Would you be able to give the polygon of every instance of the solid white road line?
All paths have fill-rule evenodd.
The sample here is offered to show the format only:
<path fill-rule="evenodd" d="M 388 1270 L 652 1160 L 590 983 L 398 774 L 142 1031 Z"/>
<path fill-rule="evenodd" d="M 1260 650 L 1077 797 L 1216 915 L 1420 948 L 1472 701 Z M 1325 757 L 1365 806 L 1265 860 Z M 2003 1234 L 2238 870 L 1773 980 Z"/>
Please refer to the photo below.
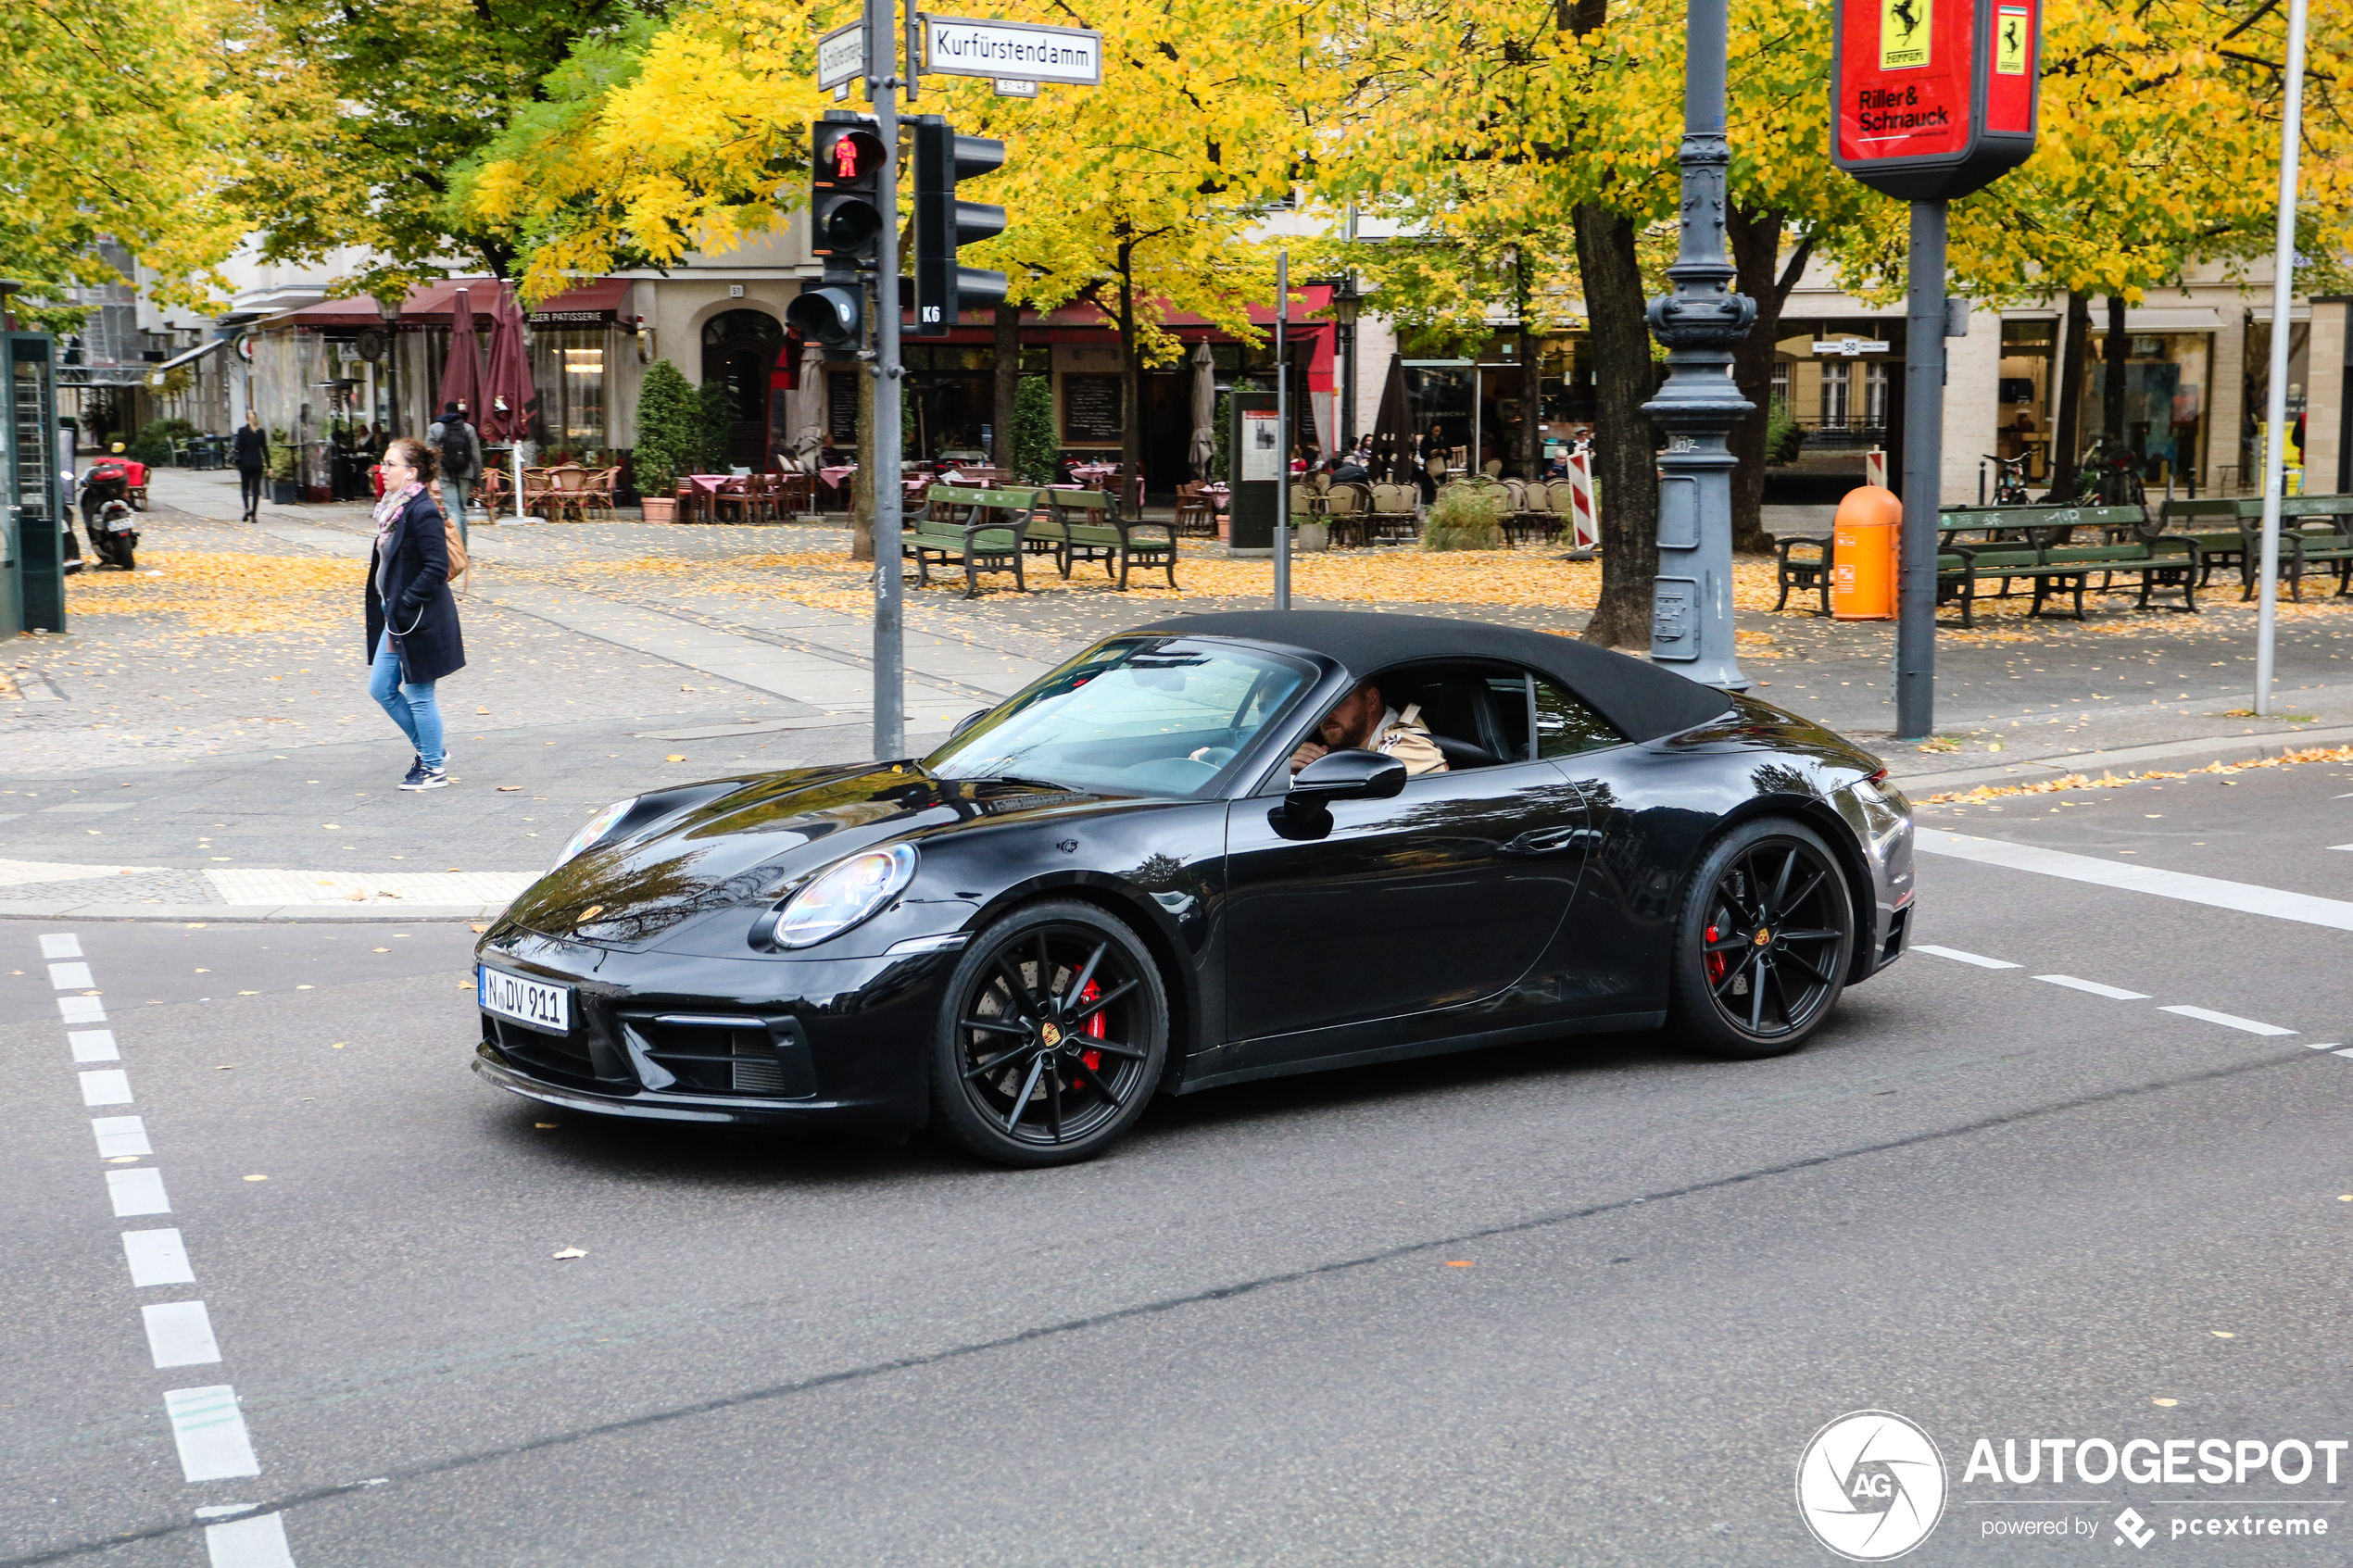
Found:
<path fill-rule="evenodd" d="M 295 1568 L 281 1513 L 271 1513 L 206 1527 L 206 1536 L 210 1568 Z"/>
<path fill-rule="evenodd" d="M 2353 1048 L 2337 1049 L 2332 1053 L 2343 1057 L 2353 1058 Z"/>
<path fill-rule="evenodd" d="M 115 1037 L 110 1030 L 82 1030 L 69 1032 L 69 1040 L 75 1062 L 117 1060 L 120 1059 Z"/>
<path fill-rule="evenodd" d="M 133 1098 L 128 1082 L 127 1072 L 122 1070 L 97 1070 L 80 1073 L 81 1087 L 85 1106 L 95 1107 L 133 1103 Z"/>
<path fill-rule="evenodd" d="M 2273 1036 L 2294 1035 L 2296 1031 L 2221 1012 L 2188 1005 L 2165 1006 L 2158 1010 L 2261 1035 Z"/>
<path fill-rule="evenodd" d="M 83 962 L 59 962 L 47 965 L 53 989 L 63 990 L 91 988 L 94 984 L 89 964 Z"/>
<path fill-rule="evenodd" d="M 141 1310 L 155 1364 L 158 1369 L 220 1362 L 221 1357 L 204 1301 L 198 1300 L 147 1305 Z"/>
<path fill-rule="evenodd" d="M 100 1158 L 110 1159 L 126 1156 L 145 1156 L 153 1152 L 144 1130 L 143 1118 L 136 1116 L 94 1118 L 92 1124 Z"/>
<path fill-rule="evenodd" d="M 2020 964 L 1930 944 L 1914 944 L 1909 951 L 1927 953 L 1982 968 L 2001 970 L 2020 968 Z"/>
<path fill-rule="evenodd" d="M 102 1023 L 107 1022 L 102 998 L 92 997 L 58 997 L 57 1001 L 63 1021 L 68 1024 Z"/>
<path fill-rule="evenodd" d="M 2353 932 L 2353 904 L 2289 891 L 2124 863 L 2006 841 L 1930 830 L 1916 834 L 1916 847 L 1920 851 L 2239 911 Z"/>
<path fill-rule="evenodd" d="M 78 935 L 70 933 L 59 934 L 44 934 L 40 938 L 44 960 L 76 959 L 83 956 Z"/>
<path fill-rule="evenodd" d="M 2335 1051 L 2342 1042 L 2305 1042 L 2309 1049 Z"/>
<path fill-rule="evenodd" d="M 126 1170 L 110 1171 L 105 1173 L 116 1218 L 170 1212 L 160 1172 L 153 1168 L 142 1167 Z"/>
<path fill-rule="evenodd" d="M 2138 993 L 2068 975 L 2056 973 L 2033 976 L 2038 980 L 2112 999 L 2124 1000 L 2150 999 L 2147 994 Z"/>
<path fill-rule="evenodd" d="M 195 1278 L 181 1233 L 176 1227 L 122 1234 L 121 1239 L 134 1287 L 194 1283 Z"/>
<path fill-rule="evenodd" d="M 258 1475 L 259 1469 L 233 1386 L 214 1386 L 167 1391 L 164 1398 L 184 1477 L 189 1483 Z"/>

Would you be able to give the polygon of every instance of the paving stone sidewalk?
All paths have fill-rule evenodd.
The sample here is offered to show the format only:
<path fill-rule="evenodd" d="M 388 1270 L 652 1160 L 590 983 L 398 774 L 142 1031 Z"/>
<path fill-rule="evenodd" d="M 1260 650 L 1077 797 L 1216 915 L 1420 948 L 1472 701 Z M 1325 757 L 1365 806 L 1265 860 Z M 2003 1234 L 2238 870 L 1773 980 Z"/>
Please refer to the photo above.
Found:
<path fill-rule="evenodd" d="M 137 575 L 91 571 L 69 581 L 69 635 L 19 640 L 0 670 L 0 910 L 306 917 L 481 915 L 533 879 L 581 820 L 605 802 L 664 782 L 866 756 L 871 678 L 870 577 L 849 564 L 839 526 L 686 527 L 626 521 L 474 528 L 475 577 L 462 604 L 470 664 L 440 688 L 457 784 L 440 793 L 399 793 L 409 748 L 366 695 L 359 589 L 371 531 L 367 507 L 263 507 L 257 525 L 238 522 L 233 475 L 158 473 Z M 2199 617 L 2100 610 L 2084 625 L 1996 614 L 1982 632 L 1940 637 L 1940 736 L 1926 749 L 1892 741 L 1891 629 L 1743 609 L 1743 659 L 1759 694 L 1875 746 L 1913 788 L 2111 761 L 2240 753 L 2353 734 L 2353 616 L 2342 603 L 2289 609 L 2281 626 L 2281 717 L 2246 719 L 2254 618 L 2219 587 Z M 1265 606 L 1264 593 L 1114 589 L 1080 568 L 1067 585 L 1043 568 L 1027 594 L 909 593 L 910 744 L 929 745 L 962 713 L 1003 696 L 1098 636 L 1170 615 Z M 1417 583 L 1415 600 L 1343 599 L 1351 607 L 1478 618 L 1574 634 L 1587 606 L 1428 597 L 1462 563 L 1417 557 L 1378 579 Z M 1195 577 L 1250 581 L 1215 546 L 1186 545 Z"/>

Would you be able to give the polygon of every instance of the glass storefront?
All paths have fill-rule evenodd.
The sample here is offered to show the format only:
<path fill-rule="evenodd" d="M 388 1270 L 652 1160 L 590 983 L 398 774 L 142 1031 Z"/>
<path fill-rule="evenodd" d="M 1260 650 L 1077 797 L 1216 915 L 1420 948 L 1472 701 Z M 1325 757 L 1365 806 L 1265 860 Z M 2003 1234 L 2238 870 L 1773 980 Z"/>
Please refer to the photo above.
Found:
<path fill-rule="evenodd" d="M 2123 403 L 2122 445 L 2138 458 L 2144 484 L 2154 489 L 2171 484 L 2187 488 L 2199 463 L 2211 348 L 2211 333 L 2128 333 L 2128 356 L 2122 370 Z M 2091 333 L 2081 386 L 2081 422 L 2086 448 L 2103 430 L 2108 371 L 2106 332 L 2095 330 Z"/>
<path fill-rule="evenodd" d="M 610 327 L 596 326 L 537 327 L 531 332 L 530 358 L 534 384 L 539 395 L 541 421 L 550 448 L 589 461 L 600 460 L 610 440 L 606 420 Z"/>

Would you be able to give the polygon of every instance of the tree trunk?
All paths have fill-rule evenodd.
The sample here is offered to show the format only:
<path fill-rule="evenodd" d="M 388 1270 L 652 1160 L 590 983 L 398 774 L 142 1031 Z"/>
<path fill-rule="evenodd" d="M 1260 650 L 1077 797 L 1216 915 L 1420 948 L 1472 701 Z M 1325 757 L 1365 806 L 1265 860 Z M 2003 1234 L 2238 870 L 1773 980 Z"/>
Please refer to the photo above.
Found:
<path fill-rule="evenodd" d="M 1655 379 L 1633 223 L 1607 207 L 1579 204 L 1574 213 L 1579 266 L 1597 372 L 1594 462 L 1603 568 L 1601 596 L 1583 637 L 1606 646 L 1648 650 L 1653 586 L 1657 569 L 1657 484 L 1652 424 L 1641 408 L 1653 393 Z"/>
<path fill-rule="evenodd" d="M 858 404 L 856 454 L 858 466 L 853 480 L 851 496 L 851 559 L 870 561 L 875 558 L 874 537 L 875 464 L 874 458 L 876 407 L 875 380 L 863 363 L 857 367 Z M 869 295 L 870 312 L 873 295 Z"/>
<path fill-rule="evenodd" d="M 1762 497 L 1768 463 L 1772 371 L 1775 361 L 1780 314 L 1792 289 L 1803 273 L 1814 245 L 1811 237 L 1801 240 L 1785 265 L 1780 260 L 1780 244 L 1786 215 L 1779 209 L 1756 212 L 1733 204 L 1727 207 L 1726 228 L 1736 269 L 1735 288 L 1756 304 L 1755 324 L 1735 350 L 1734 377 L 1741 395 L 1755 407 L 1732 428 L 1729 445 L 1738 463 L 1733 474 L 1732 501 L 1733 550 L 1739 553 L 1771 553 L 1775 545 L 1761 518 Z"/>
<path fill-rule="evenodd" d="M 2072 499 L 2075 490 L 2076 461 L 2080 446 L 2082 389 L 2089 328 L 2089 295 L 2081 292 L 2069 292 L 2061 340 L 2057 386 L 2056 390 L 2055 427 L 2050 452 L 2048 500 L 2062 504 Z"/>
<path fill-rule="evenodd" d="M 1020 367 L 1019 332 L 1021 307 L 1009 301 L 1000 301 L 995 307 L 995 358 L 990 455 L 990 463 L 1005 474 L 1011 475 L 1013 461 L 1013 431 L 1018 395 Z"/>
<path fill-rule="evenodd" d="M 1118 320 L 1121 387 L 1121 465 L 1115 493 L 1123 498 L 1134 490 L 1134 480 L 1139 469 L 1141 439 L 1140 383 L 1135 327 L 1132 270 L 1133 240 L 1123 240 L 1118 250 L 1119 287 Z"/>
<path fill-rule="evenodd" d="M 1541 470 L 1541 370 L 1540 341 L 1533 327 L 1529 282 L 1529 264 L 1524 255 L 1515 259 L 1517 327 L 1516 356 L 1521 367 L 1520 414 L 1511 465 L 1520 479 L 1534 482 Z"/>
<path fill-rule="evenodd" d="M 2102 405 L 2102 436 L 2109 458 L 2124 449 L 2125 401 L 2125 369 L 2131 341 L 2126 330 L 2126 302 L 2121 295 L 2110 295 L 2107 299 L 2106 373 L 2104 379 Z"/>

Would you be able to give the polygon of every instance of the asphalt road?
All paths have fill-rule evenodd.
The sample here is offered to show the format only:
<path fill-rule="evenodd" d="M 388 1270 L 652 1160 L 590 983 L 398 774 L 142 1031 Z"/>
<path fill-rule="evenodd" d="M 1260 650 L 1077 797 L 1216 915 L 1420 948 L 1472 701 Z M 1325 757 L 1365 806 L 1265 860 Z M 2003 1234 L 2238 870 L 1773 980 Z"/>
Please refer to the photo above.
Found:
<path fill-rule="evenodd" d="M 0 1039 L 14 1090 L 1 1104 L 0 1562 L 223 1568 L 628 1564 L 1822 1564 L 1793 1492 L 1807 1439 L 1845 1411 L 1894 1411 L 1935 1438 L 1950 1482 L 1940 1524 L 1906 1562 L 2347 1561 L 2353 1452 L 2290 1485 L 2263 1466 L 2221 1486 L 1964 1476 L 1977 1441 L 2245 1439 L 2272 1446 L 2353 1438 L 2343 1278 L 2353 1222 L 2353 1060 L 2341 1056 L 2347 931 L 2290 899 L 2216 904 L 1942 855 L 1924 858 L 1918 941 L 2010 968 L 1919 951 L 1859 990 L 1807 1051 L 1754 1065 L 1695 1060 L 1661 1037 L 1606 1037 L 1215 1092 L 1155 1107 L 1137 1136 L 1094 1165 L 1028 1174 L 978 1168 L 926 1142 L 789 1141 L 598 1123 L 498 1095 L 466 1071 L 474 1027 L 464 927 L 0 923 Z M 2052 852 L 2336 899 L 2353 852 L 2353 771 L 2315 764 L 1922 814 L 1925 826 Z M 258 1474 L 186 1482 L 166 1396 L 227 1387 L 181 1401 L 181 1439 L 214 1452 L 239 1409 Z M 116 1217 L 144 1172 L 158 1173 L 170 1212 Z M 147 1148 L 94 1145 L 93 1120 L 136 1115 Z M 183 1243 L 132 1242 L 159 1283 L 135 1286 L 122 1236 L 169 1229 Z M 2173 1538 L 2172 1524 L 2228 1515 L 2259 1534 Z M 2328 1522 L 2328 1537 L 2260 1534 L 2271 1518 Z M 60 1022 L 87 990 L 105 1022 Z M 2068 1538 L 2014 1533 L 2058 1519 Z"/>

